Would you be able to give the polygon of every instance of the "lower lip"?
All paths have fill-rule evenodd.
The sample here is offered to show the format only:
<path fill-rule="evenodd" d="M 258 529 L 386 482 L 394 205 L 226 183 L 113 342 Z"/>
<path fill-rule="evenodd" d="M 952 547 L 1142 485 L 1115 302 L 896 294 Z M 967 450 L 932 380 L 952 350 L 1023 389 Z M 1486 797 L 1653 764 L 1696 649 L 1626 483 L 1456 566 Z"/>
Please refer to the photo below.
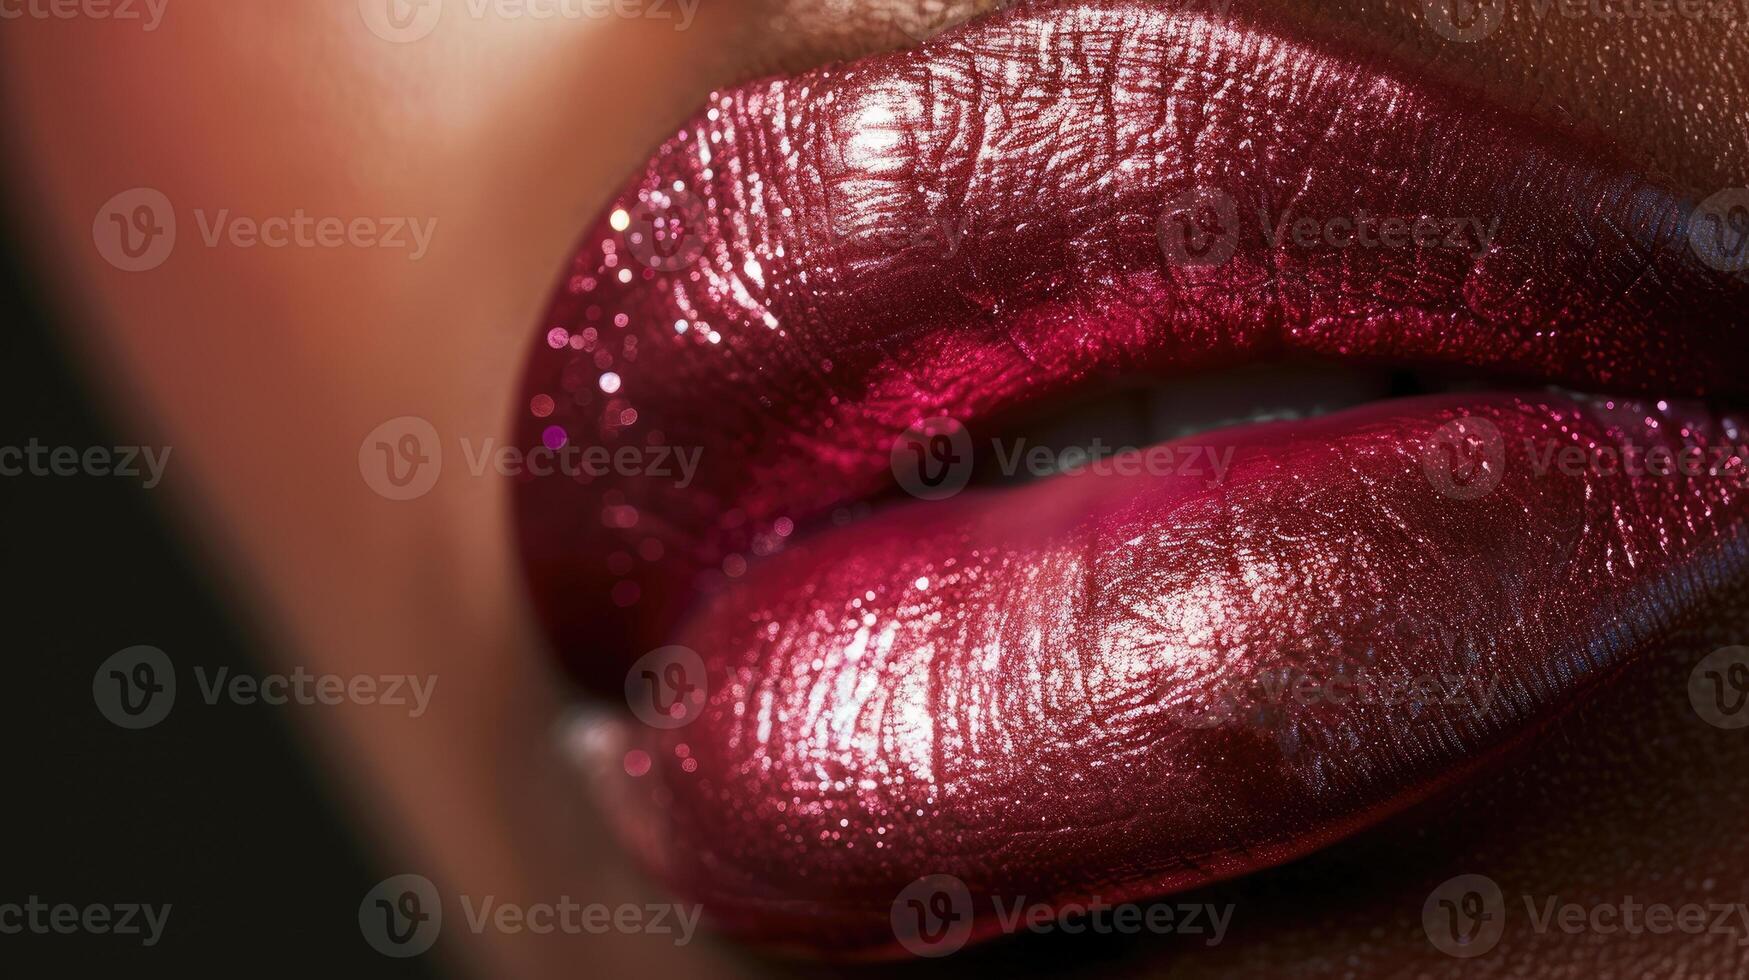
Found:
<path fill-rule="evenodd" d="M 730 931 L 759 942 L 865 955 L 894 951 L 890 906 L 907 883 L 929 874 L 954 874 L 977 896 L 1059 904 L 1097 894 L 1115 902 L 1162 894 L 1280 862 L 1334 840 L 1424 796 L 1556 715 L 1582 690 L 1628 660 L 1743 566 L 1744 468 L 1737 422 L 1693 407 L 1536 394 L 1447 396 L 1381 403 L 1316 420 L 1245 427 L 1167 445 L 1199 447 L 1200 473 L 1133 460 L 1018 488 L 904 503 L 805 541 L 759 566 L 692 618 L 676 638 L 703 656 L 710 696 L 682 729 L 627 726 L 611 751 L 648 754 L 608 786 L 614 809 L 654 866 Z"/>

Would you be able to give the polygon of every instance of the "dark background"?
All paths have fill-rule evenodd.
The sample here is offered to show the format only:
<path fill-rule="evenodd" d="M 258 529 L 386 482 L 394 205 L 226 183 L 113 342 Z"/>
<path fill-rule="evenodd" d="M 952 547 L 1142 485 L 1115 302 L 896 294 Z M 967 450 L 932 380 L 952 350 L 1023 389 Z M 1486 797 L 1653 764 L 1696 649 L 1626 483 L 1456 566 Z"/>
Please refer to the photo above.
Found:
<path fill-rule="evenodd" d="M 19 976 L 25 966 L 53 966 L 61 976 L 94 975 L 95 968 L 157 976 L 437 976 L 428 959 L 391 960 L 367 946 L 357 924 L 358 905 L 372 884 L 398 869 L 376 867 L 339 808 L 339 797 L 293 730 L 292 706 L 205 704 L 194 689 L 193 667 L 260 673 L 252 655 L 263 646 L 220 600 L 213 584 L 222 571 L 202 565 L 174 528 L 166 489 L 144 490 L 138 478 L 0 476 L 0 607 L 11 630 L 0 704 L 7 732 L 2 802 L 6 842 L 0 862 L 0 904 L 23 903 L 33 895 L 50 904 L 171 903 L 160 944 L 142 949 L 141 936 L 0 934 L 0 975 Z M 51 304 L 11 215 L 0 213 L 0 446 L 117 446 L 150 439 L 92 395 L 94 379 L 72 363 L 75 335 Z M 94 705 L 91 682 L 99 664 L 118 650 L 141 644 L 159 647 L 176 663 L 179 695 L 168 719 L 153 728 L 128 732 L 109 723 Z"/>

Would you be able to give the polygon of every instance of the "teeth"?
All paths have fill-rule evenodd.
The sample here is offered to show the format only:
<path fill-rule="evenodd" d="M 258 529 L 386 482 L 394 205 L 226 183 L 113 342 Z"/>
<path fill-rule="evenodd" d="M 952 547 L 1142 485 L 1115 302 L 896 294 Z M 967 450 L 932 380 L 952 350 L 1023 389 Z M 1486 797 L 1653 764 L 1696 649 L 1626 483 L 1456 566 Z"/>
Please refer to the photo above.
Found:
<path fill-rule="evenodd" d="M 1067 449 L 1085 450 L 1084 458 L 1094 458 L 1235 425 L 1310 418 L 1398 394 L 1390 371 L 1331 365 L 1248 366 L 1197 378 L 1121 388 L 1008 431 L 1005 437 L 1029 450 L 1043 447 L 1060 459 Z M 1000 483 L 1023 482 L 1046 474 L 1031 466 L 1026 474 L 983 472 L 982 479 Z"/>
<path fill-rule="evenodd" d="M 1340 366 L 1261 366 L 1154 386 L 1145 393 L 1152 442 L 1175 439 L 1233 425 L 1310 418 L 1388 397 L 1393 392 L 1388 372 Z"/>

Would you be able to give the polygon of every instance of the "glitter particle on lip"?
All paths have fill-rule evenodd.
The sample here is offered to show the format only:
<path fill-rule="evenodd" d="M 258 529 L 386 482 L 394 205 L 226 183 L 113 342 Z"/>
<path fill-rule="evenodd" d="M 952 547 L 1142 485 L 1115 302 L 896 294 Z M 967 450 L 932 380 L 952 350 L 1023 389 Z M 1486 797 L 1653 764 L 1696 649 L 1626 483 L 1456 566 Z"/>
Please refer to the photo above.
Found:
<path fill-rule="evenodd" d="M 616 231 L 622 232 L 628 229 L 630 225 L 630 217 L 628 212 L 622 208 L 615 208 L 610 215 L 610 226 Z"/>
<path fill-rule="evenodd" d="M 543 446 L 551 450 L 558 450 L 568 443 L 568 435 L 564 428 L 557 425 L 547 427 L 543 432 L 542 437 Z"/>
<path fill-rule="evenodd" d="M 554 398 L 544 393 L 533 396 L 530 403 L 530 410 L 536 418 L 546 418 L 551 416 L 555 408 Z"/>
<path fill-rule="evenodd" d="M 617 373 L 609 371 L 603 374 L 599 380 L 599 387 L 604 393 L 611 394 L 617 393 L 620 389 L 621 385 L 621 378 Z"/>
<path fill-rule="evenodd" d="M 565 347 L 570 341 L 570 334 L 564 327 L 554 327 L 546 334 L 549 347 L 556 350 Z"/>
<path fill-rule="evenodd" d="M 651 757 L 645 751 L 635 749 L 626 753 L 623 762 L 624 770 L 629 776 L 636 777 L 644 776 L 650 771 L 652 763 Z"/>

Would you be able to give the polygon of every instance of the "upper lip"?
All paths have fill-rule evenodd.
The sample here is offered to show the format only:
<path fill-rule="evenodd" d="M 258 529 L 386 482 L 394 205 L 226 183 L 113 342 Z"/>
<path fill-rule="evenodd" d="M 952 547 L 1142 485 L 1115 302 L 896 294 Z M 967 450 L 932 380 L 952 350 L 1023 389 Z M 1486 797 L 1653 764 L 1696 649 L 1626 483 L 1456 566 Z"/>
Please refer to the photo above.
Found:
<path fill-rule="evenodd" d="M 1687 246 L 1691 201 L 1602 148 L 1548 130 L 1512 110 L 1457 96 L 1391 66 L 1260 22 L 1219 20 L 1139 1 L 1020 5 L 914 50 L 721 92 L 658 151 L 583 245 L 542 327 L 525 394 L 555 397 L 557 409 L 522 421 L 525 446 L 557 424 L 575 445 L 700 447 L 699 478 L 685 488 L 635 475 L 525 482 L 518 497 L 519 530 L 536 605 L 580 679 L 613 690 L 628 659 L 666 640 L 683 613 L 714 672 L 712 713 L 682 733 L 650 735 L 666 751 L 686 742 L 705 770 L 663 782 L 671 825 L 716 839 L 667 842 L 658 862 L 713 903 L 718 920 L 777 940 L 806 941 L 810 921 L 832 921 L 856 945 L 878 945 L 889 890 L 919 874 L 956 871 L 979 887 L 1140 894 L 1274 862 L 1361 824 L 1520 733 L 1705 595 L 1707 562 L 1732 561 L 1742 506 L 1734 486 L 1588 480 L 1580 496 L 1509 474 L 1484 538 L 1521 562 L 1538 558 L 1537 522 L 1568 512 L 1579 525 L 1573 580 L 1500 581 L 1495 567 L 1463 595 L 1516 610 L 1443 609 L 1489 648 L 1462 663 L 1515 677 L 1523 699 L 1489 724 L 1323 725 L 1320 752 L 1356 751 L 1353 739 L 1392 739 L 1369 771 L 1335 772 L 1333 758 L 1293 758 L 1294 787 L 1280 787 L 1283 742 L 1163 741 L 1149 725 L 1096 725 L 1103 752 L 1123 737 L 1208 767 L 1171 777 L 1203 795 L 1194 812 L 1121 794 L 1130 831 L 1167 853 L 1150 866 L 1109 838 L 1084 848 L 1088 880 L 1064 883 L 1061 855 L 1027 861 L 1088 817 L 1046 807 L 1033 837 L 1014 838 L 998 795 L 1032 784 L 1043 799 L 1072 796 L 1099 767 L 1089 745 L 1066 746 L 1063 713 L 1040 742 L 992 741 L 1037 767 L 1050 744 L 1077 766 L 1018 774 L 979 758 L 999 798 L 946 801 L 900 830 L 858 787 L 892 778 L 898 756 L 801 748 L 811 732 L 798 716 L 753 739 L 746 699 L 785 685 L 800 713 L 868 704 L 867 686 L 902 682 L 835 659 L 849 637 L 797 595 L 843 587 L 828 574 L 850 551 L 841 536 L 736 586 L 737 560 L 775 553 L 835 512 L 886 489 L 892 438 L 920 419 L 948 414 L 970 426 L 1113 380 L 1300 355 L 1487 368 L 1531 381 L 1666 397 L 1731 398 L 1742 394 L 1744 284 L 1701 263 Z M 1387 662 L 1450 669 L 1458 653 L 1390 647 L 1436 597 L 1394 574 L 1337 575 L 1330 540 L 1298 550 L 1278 535 L 1263 586 L 1235 549 L 1245 530 L 1322 534 L 1341 524 L 1394 562 L 1423 553 L 1423 585 L 1476 577 L 1449 501 L 1412 499 L 1393 475 L 1406 464 L 1378 441 L 1422 439 L 1465 412 L 1486 416 L 1507 436 L 1733 442 L 1733 422 L 1695 406 L 1589 405 L 1552 395 L 1436 402 L 1261 439 L 1257 460 L 1346 446 L 1354 458 L 1306 462 L 1306 473 L 1252 472 L 1249 515 L 1196 548 L 1209 579 L 1161 584 L 1179 603 L 1236 604 L 1235 584 L 1318 591 L 1344 615 L 1287 600 L 1297 622 L 1233 619 L 1213 633 L 1246 640 L 1245 665 L 1318 659 L 1294 643 L 1376 641 Z M 1272 241 L 1264 225 L 1295 218 L 1359 220 L 1368 214 L 1492 229 L 1486 242 L 1360 248 Z M 873 523 L 924 540 L 1040 517 L 1002 501 Z M 1229 235 L 1220 262 L 1188 261 L 1161 232 L 1179 204 L 1212 202 Z M 1158 525 L 1184 494 L 1153 484 L 1092 494 L 1104 514 L 1159 496 Z M 868 568 L 871 607 L 901 618 L 926 614 L 877 591 L 904 561 Z M 1391 546 L 1352 523 L 1369 499 L 1404 535 Z M 932 838 L 932 846 L 853 847 L 874 826 Z M 792 861 L 780 885 L 757 882 L 753 860 Z M 1073 517 L 1085 521 L 1089 497 L 1049 490 Z M 1291 504 L 1293 491 L 1328 494 L 1324 511 Z M 775 664 L 795 673 L 786 681 L 754 676 Z M 818 782 L 804 801 L 770 798 Z M 1099 676 L 1069 679 L 1089 699 Z M 1011 839 L 967 839 L 1000 824 Z"/>

